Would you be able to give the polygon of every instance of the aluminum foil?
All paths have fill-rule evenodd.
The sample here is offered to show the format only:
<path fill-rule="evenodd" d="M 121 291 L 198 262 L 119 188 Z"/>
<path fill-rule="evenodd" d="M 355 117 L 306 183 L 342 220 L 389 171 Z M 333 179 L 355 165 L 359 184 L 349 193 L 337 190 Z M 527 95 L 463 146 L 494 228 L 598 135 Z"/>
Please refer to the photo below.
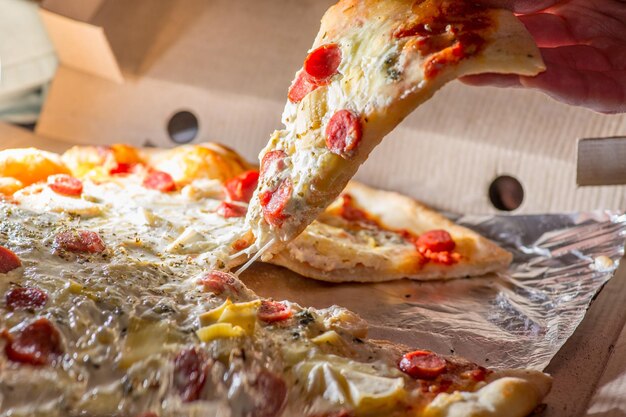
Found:
<path fill-rule="evenodd" d="M 514 260 L 507 272 L 480 277 L 447 281 L 419 282 L 404 280 L 375 284 L 331 284 L 307 279 L 285 269 L 265 264 L 256 264 L 240 278 L 259 295 L 294 301 L 302 305 L 321 308 L 336 304 L 358 313 L 370 323 L 370 337 L 389 340 L 416 348 L 426 348 L 442 353 L 457 354 L 492 368 L 525 368 L 544 369 L 581 322 L 592 300 L 614 273 L 624 252 L 626 237 L 626 213 L 601 211 L 588 213 L 518 216 L 457 217 L 457 222 L 492 239 L 514 253 Z"/>

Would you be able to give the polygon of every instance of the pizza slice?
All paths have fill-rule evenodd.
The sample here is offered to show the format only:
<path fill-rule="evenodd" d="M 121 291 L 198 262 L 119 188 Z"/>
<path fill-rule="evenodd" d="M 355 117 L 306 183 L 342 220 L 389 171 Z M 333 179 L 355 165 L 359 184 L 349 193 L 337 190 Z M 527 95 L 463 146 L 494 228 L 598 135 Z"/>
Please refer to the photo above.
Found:
<path fill-rule="evenodd" d="M 353 281 L 362 282 L 378 282 L 403 278 L 420 280 L 456 278 L 481 275 L 505 269 L 511 263 L 512 255 L 491 241 L 464 227 L 455 224 L 443 216 L 412 199 L 396 193 L 377 190 L 355 182 L 350 182 L 339 198 L 335 201 L 293 241 L 271 258 L 268 262 L 286 267 L 304 276 L 326 281 L 339 282 Z"/>
<path fill-rule="evenodd" d="M 490 8 L 471 2 L 452 0 L 342 0 L 327 11 L 322 20 L 320 30 L 309 53 L 289 90 L 287 103 L 282 118 L 285 128 L 274 133 L 260 155 L 260 180 L 245 221 L 254 235 L 254 243 L 246 250 L 250 254 L 264 250 L 266 259 L 303 231 L 340 193 L 375 146 L 416 107 L 429 98 L 447 82 L 465 75 L 489 72 L 534 75 L 545 69 L 538 48 L 524 27 L 510 11 Z"/>

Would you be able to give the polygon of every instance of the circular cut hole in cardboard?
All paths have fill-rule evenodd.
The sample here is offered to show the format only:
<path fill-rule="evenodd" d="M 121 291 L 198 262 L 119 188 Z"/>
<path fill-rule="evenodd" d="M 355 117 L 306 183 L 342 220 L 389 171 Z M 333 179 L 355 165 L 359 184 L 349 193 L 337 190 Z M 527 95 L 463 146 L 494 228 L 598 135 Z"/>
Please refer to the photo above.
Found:
<path fill-rule="evenodd" d="M 494 207 L 499 210 L 506 211 L 512 211 L 520 207 L 524 198 L 524 191 L 521 182 L 514 177 L 507 175 L 503 175 L 495 178 L 490 185 L 488 192 L 489 198 Z"/>
<path fill-rule="evenodd" d="M 197 117 L 192 112 L 185 110 L 179 111 L 172 115 L 167 124 L 167 129 L 169 137 L 172 141 L 178 144 L 184 144 L 193 141 L 197 136 L 199 129 L 199 125 Z"/>

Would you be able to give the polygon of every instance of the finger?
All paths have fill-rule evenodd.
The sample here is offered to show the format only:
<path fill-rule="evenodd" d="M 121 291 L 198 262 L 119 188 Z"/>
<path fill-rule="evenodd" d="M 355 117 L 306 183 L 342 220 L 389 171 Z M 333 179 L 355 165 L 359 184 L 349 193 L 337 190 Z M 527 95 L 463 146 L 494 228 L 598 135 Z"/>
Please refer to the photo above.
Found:
<path fill-rule="evenodd" d="M 495 7 L 508 9 L 518 13 L 532 13 L 544 10 L 556 4 L 560 0 L 480 0 L 481 3 Z"/>
<path fill-rule="evenodd" d="M 622 41 L 618 38 L 608 37 L 604 37 L 595 37 L 587 42 L 586 44 L 595 48 L 598 50 L 603 51 L 614 69 L 626 69 L 626 53 L 622 52 L 626 50 L 626 36 Z"/>
<path fill-rule="evenodd" d="M 626 72 L 603 72 L 574 69 L 565 65 L 549 64 L 546 72 L 534 77 L 520 77 L 521 84 L 525 87 L 540 90 L 559 101 L 569 104 L 586 107 L 602 113 L 615 113 L 626 112 Z"/>
<path fill-rule="evenodd" d="M 543 59 L 549 67 L 550 64 L 569 67 L 575 70 L 604 71 L 610 71 L 615 68 L 609 57 L 602 51 L 590 45 L 571 45 L 554 48 L 540 48 Z"/>
<path fill-rule="evenodd" d="M 562 17 L 548 13 L 534 13 L 536 14 L 520 15 L 519 18 L 526 27 L 539 47 L 553 47 L 576 44 L 577 43 L 572 34 L 566 22 Z"/>
<path fill-rule="evenodd" d="M 510 74 L 481 74 L 477 75 L 466 76 L 459 79 L 464 83 L 473 86 L 483 86 L 506 87 L 521 87 L 520 79 L 518 75 Z"/>
<path fill-rule="evenodd" d="M 540 51 L 547 66 L 561 66 L 568 67 L 575 70 L 584 70 L 604 72 L 614 69 L 614 67 L 607 56 L 599 50 L 589 45 L 573 45 L 554 48 L 541 48 Z M 481 86 L 489 85 L 499 87 L 517 87 L 522 86 L 518 76 L 513 74 L 482 74 L 463 77 L 462 81 L 468 85 Z"/>

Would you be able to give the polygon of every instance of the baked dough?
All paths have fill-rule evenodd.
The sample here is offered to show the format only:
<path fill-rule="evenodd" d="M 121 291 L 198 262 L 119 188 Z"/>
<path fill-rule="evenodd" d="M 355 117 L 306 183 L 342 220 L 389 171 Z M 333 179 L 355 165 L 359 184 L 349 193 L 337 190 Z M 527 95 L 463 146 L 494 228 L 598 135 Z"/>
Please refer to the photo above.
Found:
<path fill-rule="evenodd" d="M 511 263 L 512 255 L 493 242 L 466 228 L 458 225 L 418 202 L 400 194 L 373 189 L 352 180 L 343 192 L 351 197 L 353 204 L 376 220 L 375 224 L 354 224 L 343 219 L 339 213 L 341 197 L 280 252 L 273 256 L 269 262 L 286 267 L 304 276 L 330 282 L 378 282 L 402 278 L 409 278 L 418 280 L 443 279 L 477 276 L 505 269 Z M 454 251 L 461 257 L 453 263 L 428 262 L 411 241 L 402 237 L 408 231 L 413 237 L 437 229 L 448 232 L 456 244 Z"/>

